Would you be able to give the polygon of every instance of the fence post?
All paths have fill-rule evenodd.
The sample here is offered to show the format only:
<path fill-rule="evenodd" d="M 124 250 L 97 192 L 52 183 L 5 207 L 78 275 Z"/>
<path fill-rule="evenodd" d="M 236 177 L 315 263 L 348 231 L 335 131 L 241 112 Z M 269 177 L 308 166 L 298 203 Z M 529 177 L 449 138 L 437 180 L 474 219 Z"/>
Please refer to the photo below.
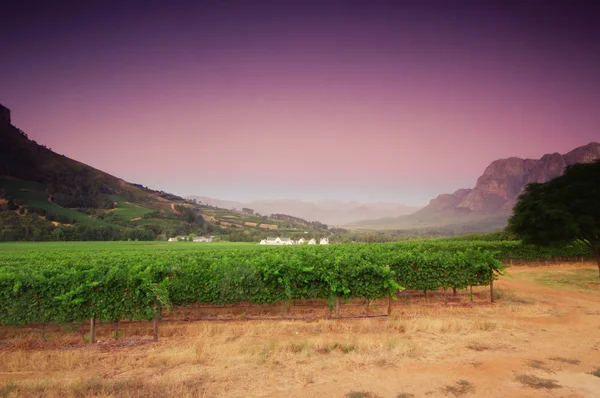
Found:
<path fill-rule="evenodd" d="M 388 296 L 388 304 L 387 315 L 390 316 L 391 316 L 392 312 L 392 297 L 391 292 Z"/>
<path fill-rule="evenodd" d="M 472 285 L 470 285 L 469 288 L 469 297 L 471 302 L 473 302 L 473 292 Z"/>
<path fill-rule="evenodd" d="M 96 324 L 95 319 L 93 316 L 90 320 L 90 343 L 95 343 L 95 328 Z"/>
<path fill-rule="evenodd" d="M 161 307 L 159 305 L 155 310 L 154 318 L 153 323 L 153 341 L 156 342 L 158 341 L 158 333 L 159 319 L 161 311 Z"/>
<path fill-rule="evenodd" d="M 491 299 L 491 303 L 494 303 L 494 294 L 493 279 L 492 279 L 490 283 L 490 289 Z"/>

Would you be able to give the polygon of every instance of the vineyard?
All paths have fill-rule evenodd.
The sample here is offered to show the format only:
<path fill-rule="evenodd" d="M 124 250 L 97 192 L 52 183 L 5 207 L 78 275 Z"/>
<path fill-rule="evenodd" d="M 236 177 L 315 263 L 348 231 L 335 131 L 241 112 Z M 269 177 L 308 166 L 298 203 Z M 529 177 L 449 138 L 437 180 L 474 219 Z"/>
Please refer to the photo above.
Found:
<path fill-rule="evenodd" d="M 558 257 L 565 258 L 590 257 L 584 248 L 577 245 L 543 250 L 513 242 L 440 241 L 429 240 L 386 244 L 355 244 L 323 246 L 278 247 L 236 246 L 214 248 L 180 243 L 175 246 L 105 245 L 90 251 L 90 244 L 46 245 L 35 251 L 25 244 L 1 247 L 0 258 L 0 325 L 16 325 L 81 322 L 89 319 L 112 322 L 123 320 L 159 319 L 162 310 L 197 304 L 235 304 L 239 303 L 272 304 L 307 299 L 327 299 L 331 307 L 353 298 L 367 299 L 394 298 L 399 290 L 433 291 L 489 285 L 505 268 L 496 258 L 536 260 Z"/>

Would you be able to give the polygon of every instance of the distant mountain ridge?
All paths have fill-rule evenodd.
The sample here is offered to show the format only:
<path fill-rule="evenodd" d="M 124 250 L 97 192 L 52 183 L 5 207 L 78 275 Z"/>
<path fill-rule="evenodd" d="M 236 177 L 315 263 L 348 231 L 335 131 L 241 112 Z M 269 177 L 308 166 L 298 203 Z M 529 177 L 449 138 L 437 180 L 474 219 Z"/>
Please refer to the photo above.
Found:
<path fill-rule="evenodd" d="M 558 153 L 547 154 L 538 159 L 524 159 L 513 157 L 496 160 L 489 165 L 478 179 L 474 189 L 460 189 L 451 194 L 443 194 L 431 200 L 427 206 L 412 214 L 404 216 L 362 221 L 355 224 L 360 227 L 368 227 L 376 229 L 419 230 L 434 230 L 453 233 L 490 232 L 501 229 L 505 226 L 512 209 L 526 185 L 530 183 L 543 183 L 562 174 L 567 166 L 578 163 L 588 163 L 600 158 L 600 143 L 593 142 L 579 147 L 563 155 Z"/>
<path fill-rule="evenodd" d="M 189 200 L 194 199 L 208 205 L 229 209 L 234 208 L 238 209 L 249 208 L 263 215 L 276 214 L 285 214 L 305 219 L 311 221 L 318 221 L 330 225 L 341 225 L 355 222 L 369 218 L 394 217 L 409 214 L 420 208 L 392 202 L 378 202 L 362 203 L 354 201 L 347 202 L 331 200 L 312 202 L 290 199 L 276 199 L 245 202 L 221 200 L 204 196 L 190 195 L 185 198 Z"/>

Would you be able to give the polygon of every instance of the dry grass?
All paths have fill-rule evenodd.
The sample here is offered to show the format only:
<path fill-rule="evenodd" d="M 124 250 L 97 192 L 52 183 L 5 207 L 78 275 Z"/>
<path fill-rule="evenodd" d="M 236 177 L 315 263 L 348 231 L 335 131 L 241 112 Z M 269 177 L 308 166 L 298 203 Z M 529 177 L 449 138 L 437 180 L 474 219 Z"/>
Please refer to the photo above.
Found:
<path fill-rule="evenodd" d="M 539 389 L 552 389 L 561 388 L 562 386 L 558 384 L 556 380 L 550 379 L 545 379 L 532 375 L 518 375 L 515 379 L 525 386 L 530 388 Z"/>
<path fill-rule="evenodd" d="M 346 394 L 346 398 L 381 398 L 380 396 L 371 392 L 359 391 L 352 391 Z"/>
<path fill-rule="evenodd" d="M 102 396 L 171 396 L 238 397 L 273 393 L 282 387 L 299 390 L 328 383 L 335 384 L 339 374 L 349 374 L 353 380 L 366 372 L 395 372 L 415 364 L 436 366 L 460 353 L 466 357 L 465 363 L 474 363 L 472 356 L 480 356 L 527 335 L 529 329 L 519 319 L 548 316 L 557 310 L 550 305 L 536 302 L 528 298 L 526 303 L 505 300 L 494 305 L 447 306 L 435 299 L 414 299 L 412 306 L 396 305 L 392 317 L 350 320 L 280 321 L 260 321 L 165 323 L 161 325 L 159 344 L 150 342 L 151 327 L 149 323 L 124 324 L 119 327 L 124 336 L 117 340 L 110 337 L 114 325 L 98 325 L 98 344 L 85 344 L 80 330 L 47 329 L 47 333 L 53 336 L 51 341 L 43 342 L 38 329 L 0 328 L 0 397 L 42 396 L 49 397 Z M 463 380 L 443 387 L 444 394 L 458 395 L 472 393 L 473 386 Z M 345 391 L 376 395 L 366 392 L 375 388 L 361 386 L 334 392 L 340 396 Z M 397 397 L 410 397 L 409 393 L 400 393 Z"/>
<path fill-rule="evenodd" d="M 552 360 L 565 363 L 573 365 L 578 365 L 582 362 L 581 361 L 577 359 L 573 359 L 561 357 L 553 357 L 548 359 Z"/>
<path fill-rule="evenodd" d="M 445 394 L 451 394 L 455 396 L 461 396 L 466 394 L 475 392 L 475 388 L 471 383 L 466 380 L 459 380 L 453 385 L 448 385 L 442 388 L 442 392 Z"/>
<path fill-rule="evenodd" d="M 490 350 L 491 348 L 489 345 L 476 342 L 472 342 L 467 345 L 467 349 L 468 348 L 475 351 L 483 351 Z"/>
<path fill-rule="evenodd" d="M 51 398 L 70 397 L 105 396 L 134 397 L 199 396 L 203 393 L 203 380 L 199 379 L 180 380 L 169 383 L 153 383 L 147 379 L 139 378 L 124 380 L 106 380 L 96 377 L 92 377 L 69 382 L 55 382 L 47 381 L 31 383 L 9 383 L 0 389 L 0 397 L 46 397 Z"/>
<path fill-rule="evenodd" d="M 531 368 L 541 370 L 547 373 L 551 374 L 555 373 L 554 370 L 553 370 L 542 361 L 538 360 L 531 360 L 526 364 Z"/>

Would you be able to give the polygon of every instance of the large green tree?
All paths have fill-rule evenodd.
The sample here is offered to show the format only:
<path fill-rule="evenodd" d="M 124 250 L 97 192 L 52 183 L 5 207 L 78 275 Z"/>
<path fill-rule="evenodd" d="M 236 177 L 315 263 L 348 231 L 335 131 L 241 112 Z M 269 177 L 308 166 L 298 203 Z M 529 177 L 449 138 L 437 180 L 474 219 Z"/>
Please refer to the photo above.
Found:
<path fill-rule="evenodd" d="M 593 163 L 577 164 L 567 167 L 564 174 L 543 184 L 533 183 L 528 185 L 513 210 L 513 214 L 509 221 L 509 230 L 521 237 L 523 241 L 541 245 L 547 245 L 558 244 L 578 240 L 590 247 L 594 254 L 600 271 L 600 159 Z"/>

